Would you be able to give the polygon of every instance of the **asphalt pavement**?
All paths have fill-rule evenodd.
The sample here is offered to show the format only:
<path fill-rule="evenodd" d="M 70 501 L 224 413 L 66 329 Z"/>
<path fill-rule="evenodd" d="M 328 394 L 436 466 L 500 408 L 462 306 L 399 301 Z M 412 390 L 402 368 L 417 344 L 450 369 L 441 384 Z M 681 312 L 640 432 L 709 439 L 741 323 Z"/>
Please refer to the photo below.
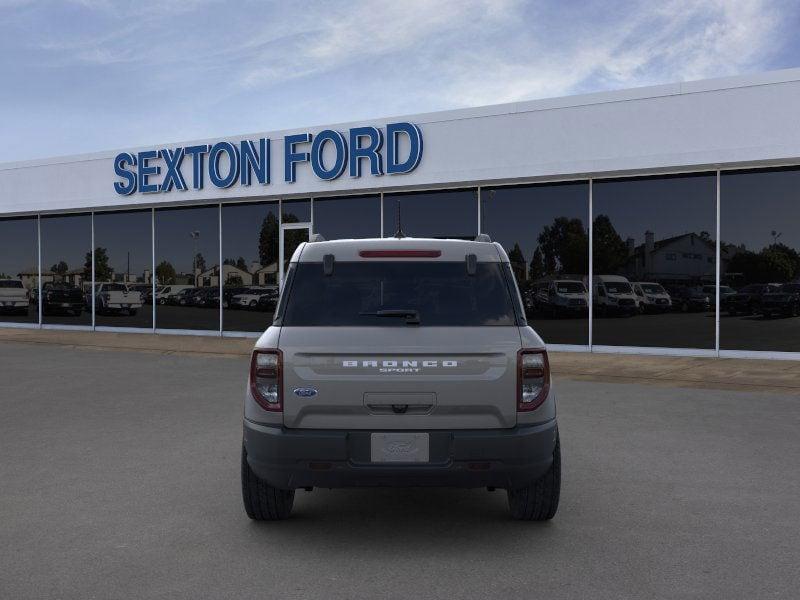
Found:
<path fill-rule="evenodd" d="M 796 598 L 800 572 L 800 399 L 796 393 L 743 392 L 568 380 L 557 381 L 563 464 L 562 506 L 552 523 L 516 523 L 507 516 L 505 493 L 440 489 L 319 490 L 298 493 L 293 518 L 281 523 L 252 523 L 241 507 L 239 476 L 241 402 L 247 369 L 247 358 L 98 350 L 0 341 L 0 598 L 193 598 L 568 598 L 617 599 L 686 598 Z"/>

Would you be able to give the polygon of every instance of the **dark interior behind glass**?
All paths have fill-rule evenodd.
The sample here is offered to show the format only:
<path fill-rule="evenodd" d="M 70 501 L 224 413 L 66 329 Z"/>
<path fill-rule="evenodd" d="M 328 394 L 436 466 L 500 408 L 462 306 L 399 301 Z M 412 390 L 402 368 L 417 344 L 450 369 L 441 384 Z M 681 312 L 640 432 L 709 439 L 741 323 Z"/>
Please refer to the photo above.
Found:
<path fill-rule="evenodd" d="M 593 183 L 593 311 L 593 343 L 599 345 L 713 349 L 715 345 L 715 294 L 699 293 L 703 286 L 714 286 L 716 275 L 716 177 L 713 172 L 687 175 L 598 180 Z M 626 280 L 634 285 L 659 284 L 666 290 L 670 300 L 635 295 Z"/>
<path fill-rule="evenodd" d="M 20 284 L 25 292 L 0 294 L 0 322 L 37 323 L 39 319 L 37 295 L 38 289 L 38 227 L 36 218 L 25 218 L 0 219 L 0 287 L 19 289 Z"/>
<path fill-rule="evenodd" d="M 589 182 L 564 182 L 566 183 L 481 188 L 481 230 L 503 246 L 507 253 L 523 299 L 528 322 L 548 344 L 588 345 L 588 297 L 583 282 L 588 277 L 589 261 Z"/>
<path fill-rule="evenodd" d="M 723 172 L 720 180 L 721 283 L 734 289 L 721 296 L 720 306 L 720 348 L 730 350 L 775 351 L 800 352 L 800 317 L 791 316 L 800 312 L 797 298 L 780 298 L 778 307 L 766 317 L 762 311 L 765 294 L 775 290 L 764 286 L 800 282 L 800 168 L 751 171 Z"/>
<path fill-rule="evenodd" d="M 152 328 L 152 214 L 150 210 L 136 211 L 94 213 L 95 269 L 95 294 L 100 293 L 99 284 L 105 284 L 103 290 L 122 292 L 129 290 L 125 299 L 135 303 L 141 302 L 141 306 L 127 310 L 111 311 L 104 309 L 102 300 L 99 296 L 95 296 L 95 325 L 106 327 L 117 327 Z M 92 300 L 88 297 L 89 306 Z"/>
<path fill-rule="evenodd" d="M 410 326 L 404 315 L 377 316 L 378 311 L 416 311 L 421 326 L 512 326 L 517 323 L 508 280 L 500 263 L 478 263 L 475 275 L 468 275 L 465 262 L 379 262 L 335 263 L 332 275 L 325 276 L 322 263 L 302 263 L 295 265 L 282 325 L 289 326 Z"/>
<path fill-rule="evenodd" d="M 48 324 L 91 326 L 92 318 L 89 292 L 92 280 L 92 216 L 88 214 L 41 217 L 42 284 L 42 322 Z M 48 290 L 44 289 L 44 283 L 50 283 L 52 288 Z"/>

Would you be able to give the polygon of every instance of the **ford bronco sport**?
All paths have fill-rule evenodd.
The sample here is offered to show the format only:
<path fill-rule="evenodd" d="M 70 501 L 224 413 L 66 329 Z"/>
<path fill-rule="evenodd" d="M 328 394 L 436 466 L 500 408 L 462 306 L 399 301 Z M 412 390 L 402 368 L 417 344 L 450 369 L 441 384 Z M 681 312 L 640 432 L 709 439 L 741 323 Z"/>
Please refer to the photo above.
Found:
<path fill-rule="evenodd" d="M 296 489 L 360 486 L 438 486 L 506 488 L 512 517 L 522 520 L 548 520 L 556 514 L 560 489 L 560 450 L 554 394 L 544 342 L 526 322 L 519 293 L 505 250 L 481 235 L 476 241 L 393 238 L 362 240 L 314 241 L 300 245 L 293 255 L 273 323 L 259 339 L 253 352 L 245 402 L 241 469 L 244 506 L 250 519 L 279 520 L 290 515 Z"/>

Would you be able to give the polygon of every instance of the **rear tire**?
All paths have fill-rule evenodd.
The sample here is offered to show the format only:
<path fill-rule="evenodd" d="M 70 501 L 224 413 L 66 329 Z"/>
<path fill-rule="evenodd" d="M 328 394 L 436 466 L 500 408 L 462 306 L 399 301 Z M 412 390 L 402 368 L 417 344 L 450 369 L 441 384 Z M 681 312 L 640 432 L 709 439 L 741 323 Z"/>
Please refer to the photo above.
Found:
<path fill-rule="evenodd" d="M 283 520 L 289 517 L 293 506 L 295 491 L 276 488 L 257 477 L 248 464 L 246 451 L 243 446 L 241 456 L 241 475 L 243 500 L 245 511 L 250 519 L 261 521 Z"/>
<path fill-rule="evenodd" d="M 560 444 L 559 438 L 557 436 L 553 456 L 553 461 L 547 472 L 527 487 L 514 490 L 507 490 L 510 513 L 513 519 L 531 521 L 543 521 L 552 519 L 556 514 L 559 502 L 561 477 Z"/>

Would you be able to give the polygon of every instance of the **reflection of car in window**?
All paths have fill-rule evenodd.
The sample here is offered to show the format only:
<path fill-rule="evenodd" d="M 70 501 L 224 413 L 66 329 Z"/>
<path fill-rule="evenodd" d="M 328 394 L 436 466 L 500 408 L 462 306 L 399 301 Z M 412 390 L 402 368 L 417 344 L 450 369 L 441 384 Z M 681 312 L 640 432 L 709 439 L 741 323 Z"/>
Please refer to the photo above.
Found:
<path fill-rule="evenodd" d="M 80 289 L 74 285 L 63 283 L 45 282 L 42 287 L 42 310 L 43 314 L 51 314 L 56 313 L 71 314 L 75 316 L 80 316 L 84 308 L 84 298 Z"/>
<path fill-rule="evenodd" d="M 203 307 L 207 308 L 219 306 L 219 288 L 216 286 L 209 286 L 211 287 L 197 288 L 191 291 L 190 297 L 188 303 L 193 306 Z"/>
<path fill-rule="evenodd" d="M 762 294 L 758 308 L 759 312 L 766 317 L 778 316 L 795 317 L 800 315 L 800 283 L 790 283 L 782 285 L 778 288 L 771 287 L 766 293 Z"/>
<path fill-rule="evenodd" d="M 735 290 L 729 286 L 723 285 L 719 286 L 720 302 L 720 306 L 724 309 L 728 299 L 736 294 Z M 703 293 L 707 294 L 711 300 L 712 304 L 716 302 L 716 286 L 712 285 L 704 285 L 702 288 Z"/>
<path fill-rule="evenodd" d="M 97 314 L 117 314 L 125 312 L 132 316 L 136 314 L 137 310 L 142 307 L 142 301 L 140 292 L 131 290 L 126 285 L 118 283 L 95 283 L 95 310 Z M 87 293 L 86 304 L 91 307 L 91 294 Z"/>
<path fill-rule="evenodd" d="M 193 288 L 195 286 L 187 285 L 167 285 L 156 292 L 156 300 L 157 304 L 165 305 L 166 304 L 175 304 L 175 296 L 184 290 Z"/>
<path fill-rule="evenodd" d="M 650 282 L 635 282 L 631 284 L 636 297 L 637 305 L 640 312 L 658 312 L 662 313 L 670 310 L 672 306 L 672 301 L 669 295 L 661 284 Z"/>
<path fill-rule="evenodd" d="M 316 487 L 407 486 L 505 487 L 513 518 L 544 521 L 556 515 L 560 485 L 560 448 L 547 354 L 543 342 L 525 320 L 522 303 L 507 254 L 499 244 L 477 241 L 384 238 L 364 240 L 316 241 L 300 245 L 290 266 L 272 326 L 260 338 L 253 353 L 245 404 L 241 470 L 244 506 L 251 519 L 269 520 L 286 518 L 291 511 L 295 489 Z"/>
<path fill-rule="evenodd" d="M 152 304 L 153 290 L 153 286 L 150 284 L 129 284 L 125 287 L 130 291 L 138 292 L 141 297 L 142 304 Z M 157 292 L 164 286 L 157 286 L 156 290 Z"/>
<path fill-rule="evenodd" d="M 574 280 L 554 280 L 535 283 L 535 297 L 534 302 L 535 310 L 552 317 L 565 316 L 579 316 L 588 312 L 588 296 L 586 288 L 582 281 Z"/>
<path fill-rule="evenodd" d="M 259 299 L 257 307 L 258 310 L 269 312 L 274 311 L 277 305 L 278 297 L 279 296 L 277 288 L 267 290 L 267 293 L 262 295 Z"/>
<path fill-rule="evenodd" d="M 252 287 L 246 289 L 240 293 L 235 295 L 231 298 L 230 305 L 233 308 L 239 308 L 254 309 L 258 308 L 260 300 L 264 297 L 273 298 L 276 293 L 275 288 L 259 287 Z"/>
<path fill-rule="evenodd" d="M 593 297 L 594 309 L 600 315 L 609 315 L 613 314 L 629 316 L 635 314 L 639 311 L 637 299 L 630 283 L 625 277 L 616 275 L 595 275 L 593 279 L 594 290 Z"/>
<path fill-rule="evenodd" d="M 30 301 L 30 293 L 24 286 L 22 281 L 18 279 L 0 279 L 0 312 L 5 313 L 10 313 L 27 314 Z"/>
<path fill-rule="evenodd" d="M 712 306 L 711 299 L 700 287 L 684 286 L 669 287 L 669 293 L 671 297 L 673 308 L 682 312 L 703 312 L 711 310 Z"/>
<path fill-rule="evenodd" d="M 191 304 L 191 299 L 194 294 L 199 288 L 192 286 L 186 286 L 173 294 L 169 294 L 167 298 L 167 303 L 171 305 L 186 306 Z"/>
<path fill-rule="evenodd" d="M 735 316 L 739 314 L 751 315 L 759 312 L 763 295 L 778 290 L 781 284 L 750 284 L 740 289 L 737 293 L 726 298 L 725 308 L 731 316 Z"/>

